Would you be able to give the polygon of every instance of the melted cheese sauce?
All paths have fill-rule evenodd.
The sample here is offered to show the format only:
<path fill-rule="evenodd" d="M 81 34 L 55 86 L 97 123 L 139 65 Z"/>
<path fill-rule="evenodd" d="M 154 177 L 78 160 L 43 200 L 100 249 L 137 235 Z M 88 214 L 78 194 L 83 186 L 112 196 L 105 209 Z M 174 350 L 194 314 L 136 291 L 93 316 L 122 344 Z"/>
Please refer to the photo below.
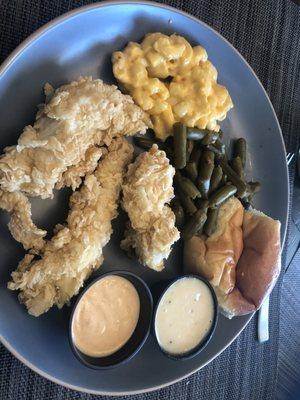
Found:
<path fill-rule="evenodd" d="M 214 304 L 212 295 L 207 285 L 199 279 L 191 277 L 185 277 L 175 282 L 164 294 L 159 304 L 156 315 L 155 324 L 155 329 L 158 341 L 163 350 L 171 354 L 183 354 L 195 348 L 207 335 L 212 325 L 214 316 Z"/>
<path fill-rule="evenodd" d="M 217 83 L 217 70 L 209 60 L 206 50 L 200 46 L 193 47 L 185 38 L 175 34 L 169 36 L 158 32 L 147 34 L 141 43 L 130 42 L 123 51 L 114 52 L 112 58 L 114 75 L 139 106 L 150 115 L 155 133 L 159 139 L 164 140 L 172 133 L 172 128 L 175 122 L 181 122 L 190 127 L 206 128 L 219 131 L 219 127 L 217 123 L 225 118 L 227 113 L 233 106 L 230 96 L 226 88 Z M 166 82 L 165 78 L 172 78 L 170 83 Z"/>
<path fill-rule="evenodd" d="M 109 275 L 98 281 L 88 289 L 82 297 L 76 308 L 73 318 L 72 325 L 72 336 L 75 346 L 83 353 L 89 356 L 98 357 L 104 357 L 113 354 L 126 344 L 132 335 L 135 329 L 139 318 L 140 308 L 140 303 L 139 296 L 134 286 L 125 278 L 115 275 Z"/>

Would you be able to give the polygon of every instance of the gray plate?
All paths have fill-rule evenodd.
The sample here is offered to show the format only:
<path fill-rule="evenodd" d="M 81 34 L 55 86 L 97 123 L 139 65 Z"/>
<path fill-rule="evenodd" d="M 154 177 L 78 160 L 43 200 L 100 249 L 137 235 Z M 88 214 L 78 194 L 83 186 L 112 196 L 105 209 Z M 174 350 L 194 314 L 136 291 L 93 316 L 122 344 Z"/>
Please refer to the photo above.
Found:
<path fill-rule="evenodd" d="M 256 198 L 256 207 L 282 222 L 282 239 L 285 235 L 288 210 L 288 178 L 283 140 L 276 116 L 264 89 L 247 63 L 229 43 L 205 24 L 186 14 L 171 8 L 152 3 L 111 2 L 92 5 L 66 14 L 39 30 L 22 44 L 1 67 L 0 74 L 0 142 L 1 148 L 15 143 L 25 124 L 33 122 L 37 104 L 42 101 L 42 86 L 47 81 L 56 86 L 76 78 L 80 75 L 92 75 L 113 83 L 110 60 L 112 51 L 123 48 L 129 40 L 141 40 L 145 33 L 157 31 L 182 34 L 193 44 L 199 43 L 207 49 L 210 59 L 219 70 L 219 81 L 228 88 L 235 106 L 222 125 L 227 141 L 244 135 L 249 144 L 250 160 L 248 164 L 249 178 L 260 179 L 263 188 Z M 22 248 L 11 237 L 6 226 L 8 218 L 1 212 L 0 271 L 0 339 L 12 353 L 32 369 L 51 380 L 74 389 L 100 394 L 112 394 L 131 393 L 153 390 L 177 381 L 204 366 L 228 346 L 247 324 L 251 316 L 230 320 L 220 317 L 215 335 L 207 347 L 195 358 L 180 362 L 169 359 L 159 352 L 152 336 L 138 355 L 126 365 L 109 371 L 94 371 L 80 364 L 74 356 L 68 344 L 67 329 L 69 310 L 66 306 L 62 311 L 54 309 L 40 318 L 30 317 L 18 302 L 16 294 L 6 289 L 6 284 L 12 271 L 24 254 Z M 182 250 L 180 244 L 176 245 L 162 274 L 147 270 L 128 258 L 118 247 L 124 230 L 124 217 L 114 221 L 114 236 L 104 252 L 105 262 L 99 273 L 121 268 L 137 273 L 151 285 L 157 282 L 178 276 L 182 270 Z M 67 214 L 68 189 L 55 193 L 54 200 L 33 199 L 33 215 L 38 225 L 51 231 L 56 223 L 63 222 Z"/>

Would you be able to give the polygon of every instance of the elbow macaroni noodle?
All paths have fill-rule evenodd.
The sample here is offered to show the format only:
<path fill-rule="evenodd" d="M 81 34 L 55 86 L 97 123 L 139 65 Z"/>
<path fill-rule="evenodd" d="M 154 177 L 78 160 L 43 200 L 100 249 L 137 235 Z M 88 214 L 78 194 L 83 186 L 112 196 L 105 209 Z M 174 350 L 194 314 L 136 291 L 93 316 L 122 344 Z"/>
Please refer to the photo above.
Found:
<path fill-rule="evenodd" d="M 124 50 L 115 52 L 112 57 L 114 75 L 126 91 L 130 93 L 137 104 L 144 110 L 150 114 L 156 136 L 164 141 L 172 132 L 174 122 L 181 122 L 191 127 L 204 128 L 215 130 L 220 130 L 217 122 L 224 119 L 228 110 L 233 107 L 232 101 L 226 88 L 217 83 L 217 70 L 208 59 L 206 50 L 200 46 L 193 47 L 182 37 L 175 34 L 168 36 L 161 33 L 152 33 L 145 36 L 141 44 L 130 42 Z"/>

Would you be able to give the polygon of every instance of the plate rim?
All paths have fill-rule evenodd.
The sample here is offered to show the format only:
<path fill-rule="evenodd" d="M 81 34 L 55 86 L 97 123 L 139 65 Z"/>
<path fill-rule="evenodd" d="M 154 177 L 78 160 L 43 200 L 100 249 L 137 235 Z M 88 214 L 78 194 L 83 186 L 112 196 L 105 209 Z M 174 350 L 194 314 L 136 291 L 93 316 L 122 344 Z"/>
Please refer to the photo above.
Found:
<path fill-rule="evenodd" d="M 230 47 L 244 63 L 258 83 L 262 90 L 268 102 L 276 122 L 277 127 L 280 133 L 281 143 L 286 154 L 286 148 L 281 128 L 273 105 L 263 85 L 253 69 L 240 52 L 224 37 L 217 31 L 209 25 L 198 18 L 180 9 L 164 4 L 157 3 L 154 1 L 145 0 L 141 1 L 129 0 L 107 0 L 101 2 L 85 5 L 66 12 L 43 25 L 32 33 L 16 47 L 0 65 L 0 79 L 17 57 L 28 47 L 35 41 L 64 21 L 72 18 L 87 11 L 110 6 L 126 4 L 132 5 L 145 5 L 172 11 L 178 13 L 199 23 L 216 35 Z M 233 343 L 249 323 L 255 313 L 252 313 L 239 331 L 227 344 L 227 345 L 201 366 L 180 377 L 163 384 L 146 389 L 121 392 L 100 391 L 86 388 L 67 383 L 52 376 L 43 371 L 27 360 L 20 354 L 0 335 L 0 341 L 6 348 L 10 352 L 20 361 L 26 366 L 41 376 L 51 381 L 64 387 L 84 393 L 99 395 L 119 396 L 126 395 L 133 395 L 151 392 L 155 391 L 179 382 L 195 373 L 206 366 L 218 356 Z M 288 200 L 287 205 L 285 218 L 286 220 L 283 233 L 282 250 L 286 241 L 288 222 L 288 218 L 290 210 L 290 204 Z M 285 173 L 287 181 L 287 198 L 290 198 L 289 172 L 287 164 L 285 164 Z"/>

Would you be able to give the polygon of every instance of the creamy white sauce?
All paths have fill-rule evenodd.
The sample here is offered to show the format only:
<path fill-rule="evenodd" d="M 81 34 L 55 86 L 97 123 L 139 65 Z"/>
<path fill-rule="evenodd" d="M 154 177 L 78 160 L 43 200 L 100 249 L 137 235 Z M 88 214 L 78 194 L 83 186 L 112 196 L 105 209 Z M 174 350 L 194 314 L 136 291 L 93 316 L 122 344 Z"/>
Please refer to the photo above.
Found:
<path fill-rule="evenodd" d="M 72 324 L 72 338 L 75 345 L 81 352 L 87 355 L 95 357 L 104 357 L 113 354 L 126 344 L 132 335 L 136 327 L 138 321 L 140 310 L 140 303 L 139 296 L 133 284 L 126 279 L 116 275 L 109 275 L 99 280 L 86 291 L 79 302 L 74 313 Z"/>
<path fill-rule="evenodd" d="M 192 277 L 185 277 L 176 281 L 164 294 L 158 306 L 155 321 L 155 330 L 158 341 L 162 349 L 171 354 L 183 354 L 195 348 L 206 336 L 212 326 L 214 315 L 214 304 L 212 295 L 207 285 L 199 279 Z"/>

